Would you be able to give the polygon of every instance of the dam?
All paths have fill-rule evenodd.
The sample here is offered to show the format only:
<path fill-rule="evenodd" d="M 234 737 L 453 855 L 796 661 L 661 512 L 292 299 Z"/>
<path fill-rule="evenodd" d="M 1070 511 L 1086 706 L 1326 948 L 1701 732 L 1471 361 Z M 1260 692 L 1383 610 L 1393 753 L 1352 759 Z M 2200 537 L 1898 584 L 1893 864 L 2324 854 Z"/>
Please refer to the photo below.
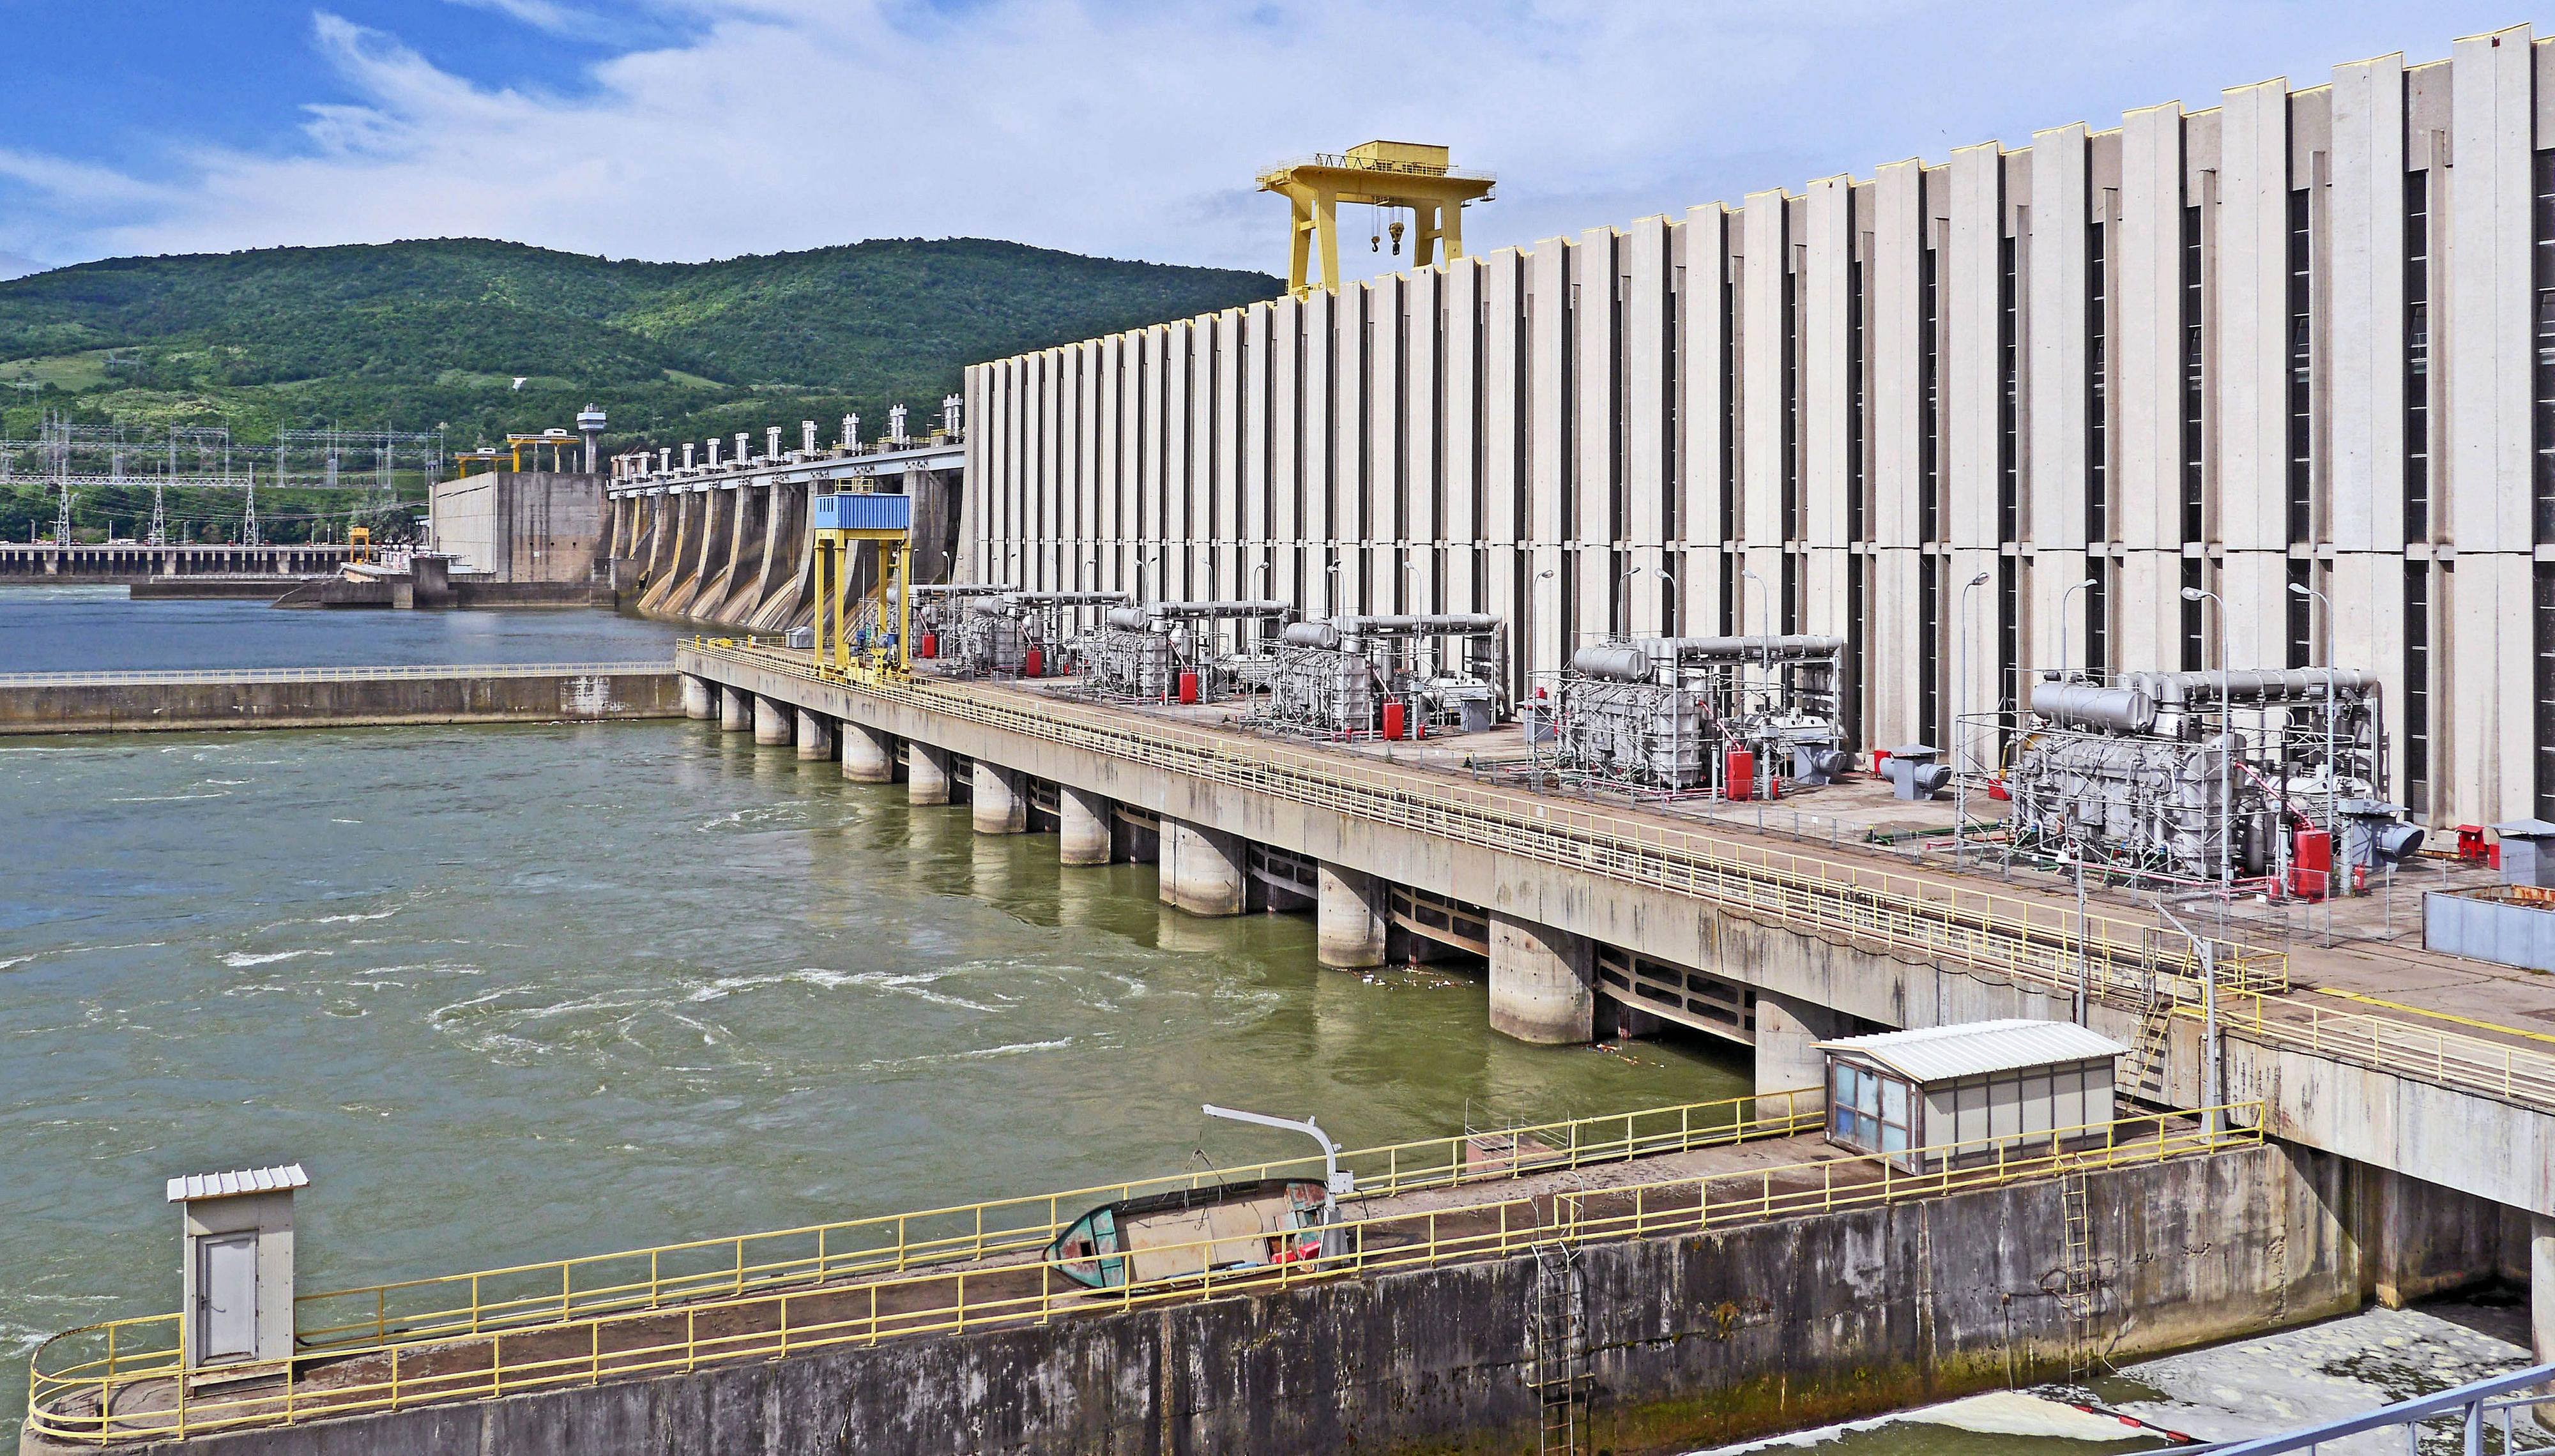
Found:
<path fill-rule="evenodd" d="M 243 1452 L 393 1451 L 894 1450 L 1677 1450 L 2092 1372 L 2111 1363 L 2481 1285 L 2523 1286 L 2536 1360 L 2555 1361 L 2555 1010 L 2536 965 L 2555 907 L 2555 604 L 2538 424 L 2555 391 L 2524 320 L 2554 296 L 2555 46 L 2517 26 L 2417 65 L 2390 57 L 2124 116 L 1724 203 L 976 365 L 931 436 L 740 435 L 615 456 L 600 555 L 649 615 L 717 626 L 678 647 L 667 691 L 752 770 L 867 784 L 1074 878 L 1148 864 L 1169 924 L 1298 915 L 1324 968 L 1437 967 L 1480 988 L 1482 1026 L 1521 1046 L 1709 1045 L 1750 1067 L 1748 1094 L 1348 1149 L 1309 1158 L 1127 1169 L 1078 1187 L 301 1293 L 256 1282 L 279 1330 L 237 1321 L 208 1353 L 209 1304 L 68 1330 L 36 1350 L 23 1450 L 153 1444 Z M 299 1163 L 175 1185 L 190 1244 L 252 1234 L 288 1275 Z M 1190 1216 L 1167 1273 L 1109 1275 L 1142 1246 L 1074 1244 L 1075 1231 Z M 2046 1054 L 1872 1065 L 1908 1036 L 2025 1042 Z M 1299 1222 L 1242 1225 L 1239 1188 Z"/>

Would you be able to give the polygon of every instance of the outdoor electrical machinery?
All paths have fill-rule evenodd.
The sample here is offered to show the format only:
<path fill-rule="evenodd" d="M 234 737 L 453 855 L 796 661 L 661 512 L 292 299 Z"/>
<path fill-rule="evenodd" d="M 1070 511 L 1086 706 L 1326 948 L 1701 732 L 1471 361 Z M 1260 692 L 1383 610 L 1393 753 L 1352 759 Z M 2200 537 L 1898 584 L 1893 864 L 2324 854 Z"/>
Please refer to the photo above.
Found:
<path fill-rule="evenodd" d="M 2420 830 L 2400 822 L 2405 810 L 2384 802 L 2384 741 L 2378 679 L 2362 669 L 2308 669 L 2040 674 L 2020 725 L 1981 724 L 1971 731 L 2007 735 L 2001 784 L 2012 802 L 2005 833 L 2009 853 L 2084 858 L 2107 870 L 2188 883 L 2275 876 L 2304 898 L 2349 892 L 2369 872 L 2385 870 L 2420 843 Z"/>
<path fill-rule="evenodd" d="M 1530 716 L 1542 769 L 1639 791 L 1672 794 L 1707 792 L 1729 799 L 1747 799 L 1770 790 L 1774 779 L 1814 786 L 1827 784 L 1851 765 L 1839 701 L 1844 639 L 1838 636 L 1636 638 L 1580 650 L 1554 683 L 1539 691 Z"/>
<path fill-rule="evenodd" d="M 849 674 L 856 665 L 871 675 L 902 674 L 911 669 L 911 620 L 912 497 L 899 494 L 842 493 L 810 496 L 810 535 L 813 546 L 815 616 L 811 633 L 814 669 Z M 869 585 L 854 607 L 849 601 L 855 581 L 865 576 Z"/>
<path fill-rule="evenodd" d="M 1390 615 L 1343 614 L 1287 626 L 1281 635 L 1270 694 L 1259 716 L 1272 727 L 1321 738 L 1420 738 L 1431 732 L 1481 732 L 1510 715 L 1505 621 L 1489 614 Z"/>
<path fill-rule="evenodd" d="M 1264 599 L 1154 602 L 1141 607 L 1115 607 L 1105 611 L 1092 662 L 1092 691 L 1099 696 L 1128 701 L 1212 702 L 1263 686 L 1271 668 L 1263 623 L 1283 623 L 1293 612 L 1285 602 Z"/>

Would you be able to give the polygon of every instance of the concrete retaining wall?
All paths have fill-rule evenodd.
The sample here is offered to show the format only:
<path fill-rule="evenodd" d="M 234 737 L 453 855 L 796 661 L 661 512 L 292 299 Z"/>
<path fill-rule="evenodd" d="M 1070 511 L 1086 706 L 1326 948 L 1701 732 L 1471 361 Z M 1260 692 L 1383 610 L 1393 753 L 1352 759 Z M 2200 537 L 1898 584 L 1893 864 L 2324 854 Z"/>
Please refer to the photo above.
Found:
<path fill-rule="evenodd" d="M 58 684 L 0 687 L 0 735 L 78 732 L 278 728 L 387 724 L 626 719 L 682 716 L 680 678 L 669 672 L 618 674 L 533 673 L 507 676 L 367 678 L 330 680 Z"/>
<path fill-rule="evenodd" d="M 1510 1452 L 1534 1450 L 1537 1404 L 1524 1380 L 1538 1265 L 1531 1259 L 1466 1266 L 1021 1330 L 849 1349 L 687 1375 L 199 1440 L 191 1447 L 221 1456 L 621 1456 L 625 1453 L 1143 1453 Z M 2066 1247 L 2061 1186 L 2044 1183 L 1676 1238 L 1590 1246 L 1578 1254 L 1591 1341 L 1591 1450 L 1670 1452 L 2060 1374 L 2069 1330 L 2054 1289 Z M 2091 1246 L 2103 1278 L 2096 1332 L 2116 1358 L 2144 1355 L 2345 1312 L 2361 1303 L 2360 1177 L 2342 1158 L 2269 1146 L 2088 1178 Z"/>

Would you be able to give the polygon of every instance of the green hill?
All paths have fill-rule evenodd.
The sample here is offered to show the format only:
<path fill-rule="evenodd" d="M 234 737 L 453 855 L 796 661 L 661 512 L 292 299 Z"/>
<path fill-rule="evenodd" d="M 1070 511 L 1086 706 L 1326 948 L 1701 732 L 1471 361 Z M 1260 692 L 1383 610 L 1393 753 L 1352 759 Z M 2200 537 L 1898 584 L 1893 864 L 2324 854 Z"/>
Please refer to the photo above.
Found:
<path fill-rule="evenodd" d="M 225 424 L 245 441 L 270 440 L 276 427 L 444 427 L 456 450 L 515 431 L 566 425 L 589 399 L 611 414 L 611 446 L 788 426 L 857 411 L 875 435 L 896 402 L 926 425 L 968 362 L 1274 297 L 1281 282 L 1263 274 L 1097 259 L 986 239 L 892 240 L 698 265 L 612 261 L 501 242 L 462 239 L 101 261 L 0 283 L 0 384 L 18 383 L 0 402 L 0 437 L 31 438 L 43 407 L 66 408 L 82 423 Z M 0 490 L 0 537 L 24 540 L 30 518 L 50 526 L 53 511 L 25 489 Z"/>

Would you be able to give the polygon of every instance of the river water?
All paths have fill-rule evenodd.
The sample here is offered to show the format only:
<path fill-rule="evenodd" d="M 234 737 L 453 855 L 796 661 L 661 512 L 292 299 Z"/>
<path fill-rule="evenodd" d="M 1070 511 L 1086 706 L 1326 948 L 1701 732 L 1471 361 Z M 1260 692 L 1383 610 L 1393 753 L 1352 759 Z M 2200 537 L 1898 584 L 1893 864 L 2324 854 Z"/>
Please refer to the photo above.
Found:
<path fill-rule="evenodd" d="M 10 1155 L 0 1185 L 0 1406 L 15 1429 L 27 1347 L 50 1330 L 176 1307 L 179 1238 L 161 1181 L 173 1174 L 300 1159 L 313 1177 L 297 1208 L 304 1290 L 1070 1187 L 1184 1166 L 1298 1155 L 1301 1139 L 1203 1120 L 1206 1101 L 1318 1119 L 1351 1146 L 1443 1134 L 1465 1126 L 1726 1097 L 1747 1091 L 1746 1061 L 1692 1046 L 1533 1049 L 1491 1033 L 1479 977 L 1431 970 L 1353 975 L 1315 967 L 1309 916 L 1187 917 L 1156 905 L 1152 867 L 1060 870 L 1052 836 L 977 837 L 964 808 L 910 809 L 902 788 L 845 784 L 833 768 L 679 722 L 0 739 L 0 807 L 11 871 L 0 879 L 0 1111 Z M 560 632 L 549 658 L 651 656 L 623 632 L 666 629 L 577 612 L 481 630 L 465 614 L 284 613 L 252 604 L 188 666 L 293 661 L 311 622 L 334 661 L 450 660 L 443 645 Z M 19 667 L 18 644 L 112 629 L 83 659 L 143 655 L 168 606 L 0 597 L 0 671 Z M 341 622 L 430 636 L 367 639 Z"/>
<path fill-rule="evenodd" d="M 1190 1165 L 1295 1155 L 1297 1139 L 1203 1120 L 1205 1100 L 1319 1119 L 1353 1147 L 1495 1124 L 1739 1095 L 1746 1061 L 1688 1043 L 1531 1049 L 1491 1033 L 1479 977 L 1430 968 L 1357 975 L 1316 969 L 1306 916 L 1196 920 L 1157 906 L 1151 867 L 1059 870 L 1051 836 L 977 837 L 963 808 L 910 809 L 899 787 L 868 787 L 688 721 L 0 740 L 0 1441 L 14 1437 L 27 1350 L 47 1332 L 177 1305 L 179 1230 L 161 1183 L 173 1174 L 300 1159 L 314 1180 L 297 1205 L 304 1290 L 1091 1184 Z M 257 603 L 127 603 L 115 588 L 0 588 L 0 669 L 652 659 L 671 646 L 665 625 L 593 612 L 283 613 Z M 2515 1356 L 2456 1330 L 2373 1328 L 2365 1316 L 2312 1346 L 2233 1347 L 2093 1395 L 2187 1427 L 2285 1380 L 2339 1400 L 2443 1384 Z M 2048 1400 L 1792 1437 L 1859 1456 L 2128 1450 Z M 2403 1371 L 2349 1391 L 2320 1372 Z M 2260 1422 L 2302 1406 L 2286 1399 L 2245 1406 Z"/>

